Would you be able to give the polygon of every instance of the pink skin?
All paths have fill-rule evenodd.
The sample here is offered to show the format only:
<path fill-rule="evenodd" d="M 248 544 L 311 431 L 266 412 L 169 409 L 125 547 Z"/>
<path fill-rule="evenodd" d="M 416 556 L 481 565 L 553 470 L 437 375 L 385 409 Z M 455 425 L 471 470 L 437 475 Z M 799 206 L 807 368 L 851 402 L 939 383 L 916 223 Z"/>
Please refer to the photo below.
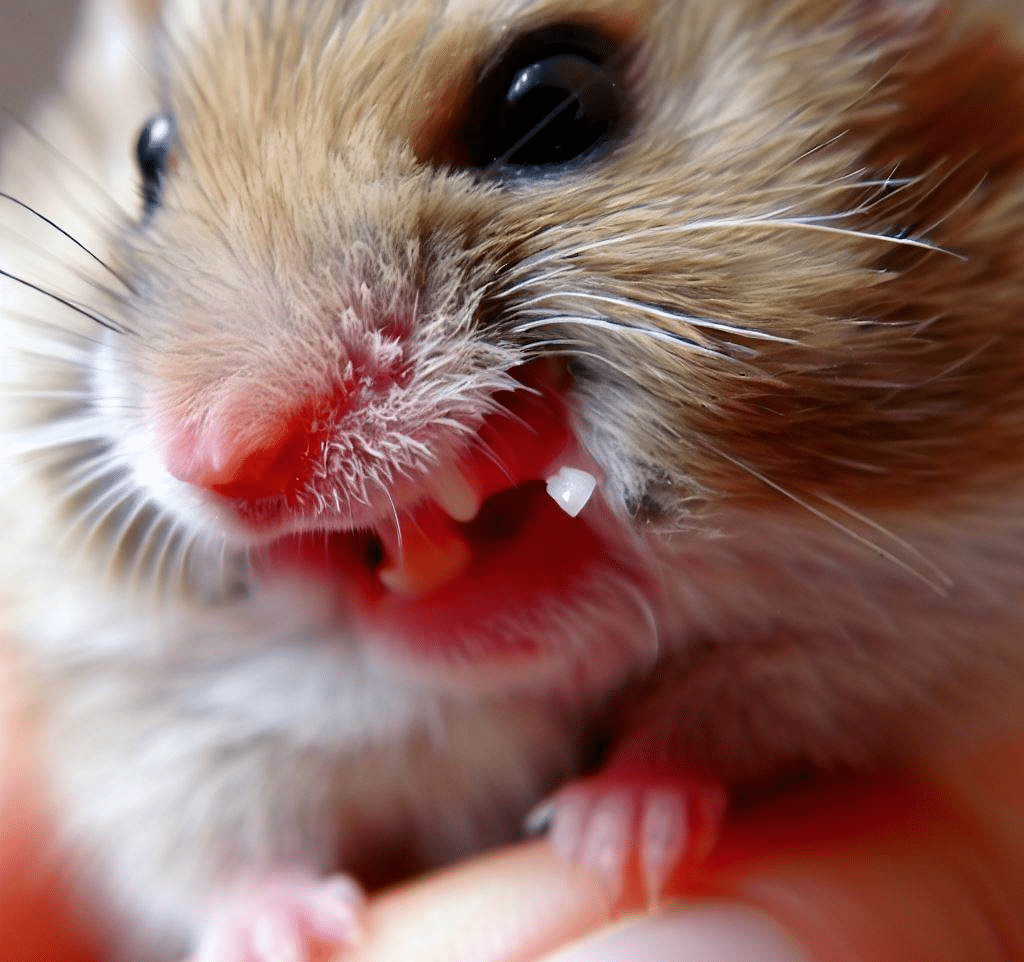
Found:
<path fill-rule="evenodd" d="M 550 844 L 561 858 L 599 872 L 605 879 L 611 897 L 618 900 L 639 884 L 646 904 L 653 907 L 662 899 L 668 880 L 701 863 L 717 842 L 726 811 L 728 797 L 724 785 L 715 779 L 677 767 L 662 765 L 631 752 L 617 752 L 609 764 L 595 775 L 570 782 L 539 810 L 548 819 Z"/>
<path fill-rule="evenodd" d="M 363 909 L 363 896 L 357 884 L 343 875 L 317 880 L 281 875 L 261 881 L 250 890 L 243 890 L 224 907 L 206 936 L 192 962 L 305 962 L 309 957 L 309 948 L 318 941 L 340 946 L 350 945 L 357 941 L 360 933 L 359 919 Z"/>

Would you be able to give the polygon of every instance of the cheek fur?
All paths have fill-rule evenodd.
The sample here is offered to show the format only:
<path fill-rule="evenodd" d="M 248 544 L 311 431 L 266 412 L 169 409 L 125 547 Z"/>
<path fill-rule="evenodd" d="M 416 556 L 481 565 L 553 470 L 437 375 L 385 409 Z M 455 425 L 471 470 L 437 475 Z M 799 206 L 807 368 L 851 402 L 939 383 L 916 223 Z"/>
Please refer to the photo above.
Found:
<path fill-rule="evenodd" d="M 687 278 L 677 300 L 694 316 L 718 318 L 724 302 L 738 331 L 705 339 L 699 326 L 643 313 L 622 316 L 623 323 L 646 324 L 696 343 L 689 353 L 655 341 L 627 351 L 616 338 L 595 339 L 596 370 L 610 385 L 625 380 L 608 369 L 626 371 L 649 395 L 644 406 L 594 395 L 595 422 L 613 425 L 648 473 L 650 491 L 664 504 L 678 503 L 685 518 L 700 501 L 801 510 L 798 500 L 826 498 L 855 510 L 916 511 L 1010 481 L 1024 453 L 1024 328 L 1018 289 L 1024 276 L 1018 229 L 1024 212 L 1024 140 L 1015 122 L 1024 108 L 1024 54 L 1001 28 L 966 23 L 963 14 L 942 11 L 919 23 L 895 45 L 900 56 L 872 55 L 846 106 L 821 119 L 817 134 L 800 148 L 802 168 L 751 143 L 790 185 L 791 216 L 773 219 L 721 209 L 718 220 L 736 222 L 736 229 L 704 229 L 712 215 L 698 210 L 690 228 L 722 252 L 718 263 L 704 267 L 711 254 L 682 250 L 672 267 Z M 601 284 L 615 294 L 614 261 L 593 264 Z M 732 279 L 729 264 L 743 265 L 743 287 Z M 667 295 L 652 287 L 647 302 L 663 303 Z M 768 339 L 744 337 L 743 324 Z M 850 184 L 830 194 L 822 185 Z M 722 355 L 700 357 L 703 346 Z"/>
<path fill-rule="evenodd" d="M 1024 327 L 1018 290 L 1024 277 L 1024 260 L 1018 238 L 1024 207 L 1024 138 L 1014 121 L 1024 109 L 1024 53 L 999 30 L 976 27 L 945 35 L 939 18 L 920 46 L 893 67 L 879 92 L 878 109 L 886 109 L 885 123 L 868 120 L 854 133 L 865 138 L 864 160 L 879 176 L 910 181 L 905 190 L 891 188 L 849 223 L 853 228 L 924 240 L 932 249 L 892 246 L 870 265 L 875 280 L 856 291 L 820 291 L 820 302 L 830 310 L 822 322 L 835 340 L 823 346 L 821 369 L 791 376 L 788 390 L 766 393 L 757 400 L 756 417 L 747 418 L 751 442 L 731 449 L 750 464 L 771 466 L 773 479 L 801 491 L 816 488 L 855 504 L 897 509 L 946 499 L 952 489 L 982 489 L 1014 476 L 1024 452 L 1024 392 Z"/>

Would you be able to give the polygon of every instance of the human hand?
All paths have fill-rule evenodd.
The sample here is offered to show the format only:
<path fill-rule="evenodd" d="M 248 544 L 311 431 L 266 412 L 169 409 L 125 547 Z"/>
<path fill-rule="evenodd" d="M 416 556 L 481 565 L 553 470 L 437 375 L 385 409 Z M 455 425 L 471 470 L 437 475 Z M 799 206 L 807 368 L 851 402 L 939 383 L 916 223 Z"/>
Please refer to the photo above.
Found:
<path fill-rule="evenodd" d="M 632 895 L 632 913 L 613 925 L 607 897 L 597 878 L 561 865 L 539 844 L 496 853 L 379 897 L 370 908 L 367 943 L 344 962 L 499 962 L 816 962 L 1021 962 L 1024 953 L 1024 733 L 997 735 L 952 754 L 930 771 L 792 793 L 737 816 L 701 876 L 674 880 L 673 893 L 681 900 L 653 914 L 640 914 L 640 893 Z"/>
<path fill-rule="evenodd" d="M 672 880 L 667 905 L 656 913 L 642 913 L 640 893 L 628 893 L 616 922 L 600 878 L 558 862 L 542 842 L 518 846 L 484 856 L 378 895 L 369 905 L 364 941 L 344 962 L 586 962 L 697 962 L 1024 962 L 1024 735 L 1016 733 L 991 738 L 925 772 L 790 794 L 736 816 L 701 876 Z M 46 847 L 51 837 L 12 714 L 0 696 L 0 959 L 17 962 L 99 962 L 100 955 L 84 923 L 75 919 L 59 867 Z"/>

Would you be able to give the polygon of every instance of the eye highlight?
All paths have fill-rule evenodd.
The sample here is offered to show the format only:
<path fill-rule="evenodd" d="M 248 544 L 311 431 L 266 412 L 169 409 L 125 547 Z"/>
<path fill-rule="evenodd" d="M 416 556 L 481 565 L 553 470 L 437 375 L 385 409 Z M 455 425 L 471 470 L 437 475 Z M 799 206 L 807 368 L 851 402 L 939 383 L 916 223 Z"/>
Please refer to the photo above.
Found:
<path fill-rule="evenodd" d="M 174 122 L 170 114 L 162 113 L 151 118 L 142 129 L 136 145 L 136 159 L 142 178 L 142 192 L 144 208 L 144 219 L 149 219 L 160 205 L 163 181 L 169 162 L 175 134 Z"/>
<path fill-rule="evenodd" d="M 473 165 L 489 172 L 513 169 L 520 173 L 560 167 L 595 155 L 617 130 L 624 115 L 623 94 L 614 46 L 598 32 L 579 26 L 557 26 L 529 33 L 506 49 L 483 70 L 468 114 L 465 137 Z"/>

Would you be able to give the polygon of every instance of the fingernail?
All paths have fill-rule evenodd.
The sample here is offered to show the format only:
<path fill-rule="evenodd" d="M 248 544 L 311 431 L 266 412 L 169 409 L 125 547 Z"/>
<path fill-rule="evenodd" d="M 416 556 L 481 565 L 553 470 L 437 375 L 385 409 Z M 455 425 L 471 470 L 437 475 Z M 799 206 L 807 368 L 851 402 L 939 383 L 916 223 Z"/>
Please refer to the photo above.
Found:
<path fill-rule="evenodd" d="M 635 962 L 641 958 L 645 962 L 761 962 L 813 962 L 812 957 L 777 923 L 765 914 L 736 904 L 700 903 L 642 918 L 632 918 L 591 938 L 578 942 L 547 958 L 542 962 Z"/>

